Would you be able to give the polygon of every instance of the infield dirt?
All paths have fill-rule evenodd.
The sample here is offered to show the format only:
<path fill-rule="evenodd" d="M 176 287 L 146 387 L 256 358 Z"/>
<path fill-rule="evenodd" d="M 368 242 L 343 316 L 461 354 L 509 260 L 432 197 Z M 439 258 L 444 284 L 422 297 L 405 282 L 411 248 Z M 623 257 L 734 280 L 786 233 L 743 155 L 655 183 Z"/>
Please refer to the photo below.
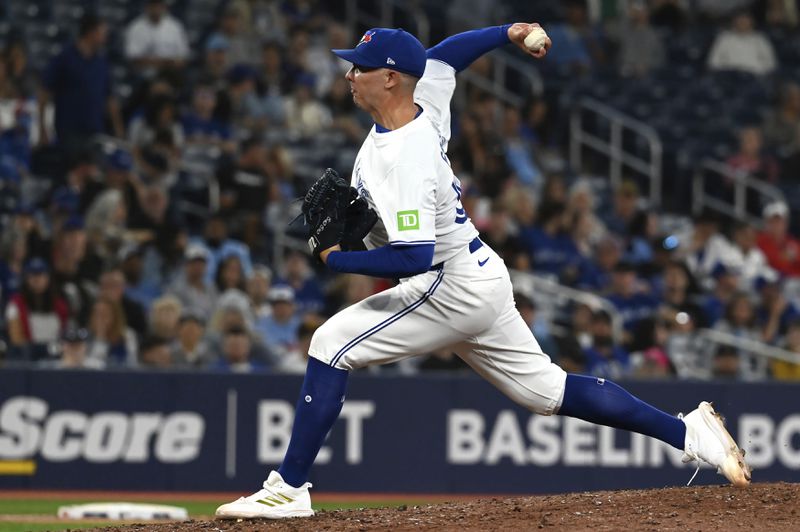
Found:
<path fill-rule="evenodd" d="M 319 512 L 315 517 L 280 521 L 257 520 L 247 521 L 195 520 L 181 523 L 137 524 L 113 528 L 121 532 L 168 532 L 205 531 L 209 532 L 292 531 L 320 530 L 329 531 L 445 530 L 449 531 L 516 530 L 580 531 L 647 530 L 715 531 L 719 530 L 800 531 L 800 484 L 778 483 L 758 483 L 742 490 L 728 486 L 706 486 L 644 490 L 592 492 L 528 497 L 488 498 L 420 506 Z"/>

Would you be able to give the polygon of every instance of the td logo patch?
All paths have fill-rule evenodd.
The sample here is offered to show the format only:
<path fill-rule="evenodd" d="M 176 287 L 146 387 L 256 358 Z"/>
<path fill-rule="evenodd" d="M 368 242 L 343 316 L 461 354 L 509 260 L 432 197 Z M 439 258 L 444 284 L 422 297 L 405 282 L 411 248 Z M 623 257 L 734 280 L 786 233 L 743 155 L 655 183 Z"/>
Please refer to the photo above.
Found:
<path fill-rule="evenodd" d="M 397 211 L 397 218 L 398 230 L 401 231 L 414 230 L 419 229 L 419 221 L 418 210 Z"/>

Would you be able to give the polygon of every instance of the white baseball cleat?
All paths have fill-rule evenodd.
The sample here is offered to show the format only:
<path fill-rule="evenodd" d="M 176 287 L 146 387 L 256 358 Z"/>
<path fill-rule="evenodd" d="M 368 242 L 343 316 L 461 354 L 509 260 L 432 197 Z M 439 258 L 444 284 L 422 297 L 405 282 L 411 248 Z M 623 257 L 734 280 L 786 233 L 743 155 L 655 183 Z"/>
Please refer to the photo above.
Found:
<path fill-rule="evenodd" d="M 682 459 L 684 463 L 698 460 L 702 460 L 717 468 L 717 472 L 725 476 L 734 486 L 744 487 L 750 484 L 751 476 L 751 469 L 746 463 L 744 457 L 745 453 L 739 447 L 725 428 L 723 420 L 710 403 L 702 401 L 697 408 L 682 418 L 686 426 L 685 450 Z"/>
<path fill-rule="evenodd" d="M 263 484 L 263 488 L 249 497 L 242 497 L 235 501 L 221 506 L 216 510 L 215 517 L 225 519 L 248 519 L 257 518 L 278 519 L 313 516 L 315 512 L 311 507 L 309 488 L 313 485 L 307 482 L 298 488 L 293 487 L 286 483 L 277 471 L 272 471 L 267 479 Z"/>

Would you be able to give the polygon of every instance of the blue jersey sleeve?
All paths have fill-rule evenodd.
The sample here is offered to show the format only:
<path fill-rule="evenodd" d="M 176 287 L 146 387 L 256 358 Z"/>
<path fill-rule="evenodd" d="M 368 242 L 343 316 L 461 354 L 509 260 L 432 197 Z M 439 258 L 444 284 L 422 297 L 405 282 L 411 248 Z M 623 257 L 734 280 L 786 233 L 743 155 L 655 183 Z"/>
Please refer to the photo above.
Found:
<path fill-rule="evenodd" d="M 390 278 L 405 278 L 425 272 L 431 268 L 434 251 L 434 244 L 410 246 L 396 246 L 388 245 L 367 251 L 342 252 L 336 251 L 330 253 L 327 258 L 327 266 L 334 271 L 344 273 L 356 273 L 375 277 Z"/>
<path fill-rule="evenodd" d="M 427 58 L 441 61 L 451 66 L 458 72 L 464 70 L 479 57 L 492 50 L 510 43 L 508 36 L 508 29 L 512 24 L 490 27 L 464 32 L 448 37 L 435 46 L 427 50 Z"/>

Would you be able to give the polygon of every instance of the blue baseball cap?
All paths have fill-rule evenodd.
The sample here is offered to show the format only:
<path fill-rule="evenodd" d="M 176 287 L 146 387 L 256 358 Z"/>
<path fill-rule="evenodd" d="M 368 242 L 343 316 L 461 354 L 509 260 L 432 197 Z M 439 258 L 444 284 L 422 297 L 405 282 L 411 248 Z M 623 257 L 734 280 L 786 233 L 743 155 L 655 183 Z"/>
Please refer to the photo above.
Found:
<path fill-rule="evenodd" d="M 388 68 L 420 78 L 424 75 L 427 56 L 425 48 L 417 38 L 402 29 L 374 28 L 365 32 L 354 49 L 335 49 L 331 51 L 339 57 L 356 65 L 372 68 Z"/>
<path fill-rule="evenodd" d="M 29 260 L 25 265 L 24 269 L 24 273 L 32 275 L 45 273 L 49 273 L 49 267 L 46 261 L 39 257 L 34 257 Z"/>
<path fill-rule="evenodd" d="M 130 171 L 133 167 L 133 156 L 128 152 L 121 149 L 117 149 L 108 157 L 107 162 L 112 169 L 124 171 Z"/>

